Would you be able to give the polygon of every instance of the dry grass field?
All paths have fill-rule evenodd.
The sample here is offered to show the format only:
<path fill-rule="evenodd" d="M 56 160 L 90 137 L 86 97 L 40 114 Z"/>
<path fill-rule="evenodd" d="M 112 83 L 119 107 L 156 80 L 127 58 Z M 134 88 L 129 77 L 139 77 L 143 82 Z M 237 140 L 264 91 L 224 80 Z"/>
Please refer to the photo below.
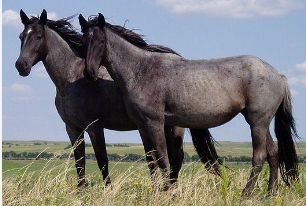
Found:
<path fill-rule="evenodd" d="M 161 191 L 162 179 L 159 175 L 153 183 L 144 162 L 110 162 L 110 173 L 112 180 L 112 186 L 104 187 L 95 161 L 87 160 L 86 177 L 90 185 L 82 189 L 76 188 L 76 175 L 73 159 L 62 160 L 55 157 L 47 160 L 3 160 L 2 199 L 2 205 L 41 205 L 67 205 L 71 206 L 92 205 L 102 206 L 140 205 L 147 206 L 176 205 L 188 206 L 205 205 L 224 206 L 247 205 L 306 206 L 306 171 L 305 164 L 301 164 L 300 181 L 287 188 L 280 179 L 279 189 L 275 195 L 269 195 L 267 191 L 267 184 L 269 171 L 266 165 L 262 171 L 252 196 L 241 198 L 240 194 L 247 181 L 250 170 L 250 164 L 228 164 L 233 170 L 222 169 L 222 178 L 213 175 L 204 170 L 201 163 L 195 162 L 184 164 L 177 184 L 168 192 Z M 42 145 L 26 146 L 26 142 L 13 142 L 10 148 L 7 144 L 3 144 L 3 152 L 23 147 L 20 151 L 25 151 L 26 147 L 30 147 L 31 151 L 44 150 L 54 153 L 63 153 L 63 149 L 68 143 L 47 143 Z M 239 155 L 245 147 L 244 155 L 251 152 L 249 143 L 221 143 L 220 157 L 230 150 L 232 156 Z M 132 145 L 124 149 L 112 147 L 114 153 L 131 153 L 127 150 L 143 152 L 141 145 Z M 192 145 L 188 143 L 184 150 L 193 155 Z M 304 143 L 299 150 L 305 151 Z"/>
<path fill-rule="evenodd" d="M 72 205 L 76 206 L 83 205 L 166 205 L 213 205 L 217 206 L 222 205 L 271 205 L 302 206 L 306 205 L 306 174 L 305 167 L 301 172 L 301 182 L 293 184 L 290 188 L 286 186 L 281 182 L 278 192 L 274 195 L 270 196 L 267 191 L 268 170 L 267 167 L 262 172 L 253 194 L 251 197 L 241 198 L 240 196 L 241 190 L 246 183 L 249 173 L 249 169 L 242 169 L 231 171 L 223 169 L 223 179 L 210 174 L 204 170 L 201 164 L 197 163 L 186 164 L 180 174 L 179 181 L 170 191 L 165 192 L 160 190 L 162 183 L 162 178 L 156 177 L 157 181 L 153 183 L 147 171 L 146 165 L 142 163 L 132 163 L 123 171 L 114 171 L 114 164 L 111 173 L 113 181 L 112 186 L 104 187 L 100 176 L 97 171 L 87 175 L 89 186 L 81 190 L 76 187 L 76 176 L 73 174 L 75 171 L 73 164 L 73 160 L 62 161 L 58 164 L 53 164 L 58 160 L 48 160 L 40 170 L 30 171 L 31 163 L 19 170 L 15 170 L 13 175 L 2 180 L 2 205 Z"/>

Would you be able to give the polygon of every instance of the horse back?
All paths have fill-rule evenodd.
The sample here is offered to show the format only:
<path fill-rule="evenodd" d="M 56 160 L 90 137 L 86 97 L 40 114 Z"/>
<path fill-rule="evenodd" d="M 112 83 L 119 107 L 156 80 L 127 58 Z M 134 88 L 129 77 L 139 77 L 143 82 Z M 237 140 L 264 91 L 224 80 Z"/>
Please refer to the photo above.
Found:
<path fill-rule="evenodd" d="M 167 89 L 165 101 L 166 101 L 166 116 L 173 121 L 177 121 L 178 117 L 186 117 L 185 123 L 194 122 L 193 125 L 197 122 L 206 122 L 207 126 L 210 127 L 222 124 L 230 120 L 240 112 L 251 104 L 258 105 L 259 100 L 263 101 L 268 96 L 273 96 L 272 94 L 281 92 L 276 91 L 282 83 L 281 76 L 276 70 L 265 62 L 256 57 L 250 56 L 237 56 L 218 59 L 202 60 L 193 61 L 187 60 L 183 60 L 177 64 L 177 66 L 171 68 L 170 74 L 167 78 Z M 272 101 L 276 102 L 280 100 L 272 97 Z M 281 95 L 275 95 L 279 98 Z"/>

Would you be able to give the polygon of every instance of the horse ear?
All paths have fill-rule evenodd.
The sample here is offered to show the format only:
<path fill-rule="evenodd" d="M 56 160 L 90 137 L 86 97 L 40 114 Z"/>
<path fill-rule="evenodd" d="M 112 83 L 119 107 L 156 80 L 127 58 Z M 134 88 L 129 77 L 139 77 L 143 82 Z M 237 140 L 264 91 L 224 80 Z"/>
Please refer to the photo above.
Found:
<path fill-rule="evenodd" d="M 45 25 L 47 22 L 47 13 L 45 9 L 44 8 L 40 16 L 39 23 L 43 25 Z"/>
<path fill-rule="evenodd" d="M 99 12 L 98 19 L 98 23 L 99 27 L 103 28 L 105 25 L 106 24 L 104 16 L 100 13 Z"/>
<path fill-rule="evenodd" d="M 29 24 L 29 19 L 27 15 L 26 15 L 22 9 L 20 11 L 20 17 L 22 22 L 25 26 Z"/>
<path fill-rule="evenodd" d="M 82 14 L 80 14 L 79 17 L 79 23 L 81 27 L 81 28 L 83 32 L 84 27 L 85 29 L 87 24 L 88 23 L 85 18 L 84 18 Z"/>

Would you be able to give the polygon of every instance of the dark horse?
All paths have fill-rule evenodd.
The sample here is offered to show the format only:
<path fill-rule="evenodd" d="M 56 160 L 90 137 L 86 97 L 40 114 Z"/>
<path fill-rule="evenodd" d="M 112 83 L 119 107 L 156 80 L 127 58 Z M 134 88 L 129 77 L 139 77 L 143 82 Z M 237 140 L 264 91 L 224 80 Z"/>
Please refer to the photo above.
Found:
<path fill-rule="evenodd" d="M 297 136 L 292 111 L 291 99 L 287 81 L 285 77 L 277 72 L 274 68 L 259 58 L 252 56 L 240 56 L 208 60 L 188 60 L 170 53 L 152 52 L 145 50 L 143 44 L 135 41 L 135 34 L 131 40 L 126 29 L 106 23 L 103 15 L 99 14 L 97 18 L 93 18 L 87 21 L 80 14 L 79 19 L 83 34 L 82 44 L 87 48 L 85 72 L 95 80 L 100 65 L 105 66 L 111 76 L 118 84 L 123 92 L 124 102 L 129 116 L 136 122 L 143 140 L 152 142 L 158 159 L 158 164 L 166 176 L 169 170 L 169 163 L 164 132 L 164 125 L 176 125 L 188 128 L 201 129 L 219 126 L 229 121 L 239 113 L 244 115 L 246 122 L 250 125 L 253 149 L 252 170 L 247 184 L 242 193 L 244 195 L 248 195 L 252 192 L 264 162 L 268 161 L 270 168 L 269 190 L 277 189 L 278 166 L 284 181 L 289 185 L 291 180 L 298 180 L 298 165 L 293 136 Z M 275 116 L 275 131 L 278 142 L 278 148 L 274 143 L 269 130 L 269 124 Z M 200 141 L 200 131 L 195 140 Z"/>
<path fill-rule="evenodd" d="M 83 58 L 83 49 L 81 43 L 81 35 L 74 30 L 70 23 L 71 17 L 54 21 L 47 19 L 47 14 L 45 10 L 41 13 L 40 18 L 32 17 L 30 20 L 25 13 L 21 9 L 20 14 L 22 22 L 25 26 L 23 31 L 20 35 L 21 43 L 21 50 L 19 58 L 16 62 L 16 66 L 21 76 L 28 76 L 32 66 L 36 64 L 38 61 L 42 61 L 49 75 L 56 87 L 56 95 L 55 102 L 58 112 L 65 124 L 72 145 L 75 146 L 74 153 L 79 181 L 79 186 L 85 185 L 85 155 L 84 130 L 89 134 L 95 153 L 98 165 L 106 184 L 110 183 L 108 168 L 108 161 L 105 144 L 104 132 L 104 128 L 122 131 L 136 130 L 137 126 L 127 115 L 123 102 L 122 92 L 109 75 L 107 71 L 103 67 L 97 74 L 97 82 L 90 82 L 85 79 L 83 73 L 85 66 L 85 62 Z M 167 139 L 167 146 L 170 151 L 169 155 L 172 170 L 171 177 L 173 182 L 177 179 L 182 163 L 184 155 L 182 145 L 184 133 L 184 129 L 179 127 L 166 127 L 165 132 Z M 158 165 L 154 164 L 155 156 L 148 153 L 146 158 L 152 163 L 148 165 L 153 173 Z M 173 51 L 165 47 L 154 45 L 148 48 L 173 53 Z M 150 142 L 144 145 L 146 152 L 154 150 Z M 209 131 L 207 129 L 207 138 L 210 139 Z"/>

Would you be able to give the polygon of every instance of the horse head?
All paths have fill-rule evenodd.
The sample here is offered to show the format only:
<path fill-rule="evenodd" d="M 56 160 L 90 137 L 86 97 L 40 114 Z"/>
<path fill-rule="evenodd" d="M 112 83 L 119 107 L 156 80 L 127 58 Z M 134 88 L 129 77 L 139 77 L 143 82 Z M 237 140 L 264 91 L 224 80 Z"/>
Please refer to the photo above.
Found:
<path fill-rule="evenodd" d="M 85 60 L 86 64 L 84 72 L 84 76 L 88 79 L 93 81 L 97 80 L 98 76 L 98 70 L 100 66 L 105 65 L 106 51 L 106 36 L 104 28 L 106 24 L 104 17 L 100 12 L 98 17 L 89 21 L 87 21 L 80 13 L 79 18 L 79 22 L 83 33 L 82 42 L 86 55 Z"/>
<path fill-rule="evenodd" d="M 19 37 L 21 41 L 21 49 L 19 57 L 16 62 L 15 66 L 21 76 L 28 76 L 30 73 L 32 67 L 38 62 L 46 58 L 48 49 L 47 48 L 46 40 L 45 35 L 45 26 L 47 22 L 47 14 L 46 10 L 43 10 L 39 18 L 33 17 L 31 19 L 20 9 L 20 16 L 21 20 L 24 25 L 24 29 L 21 33 Z"/>

